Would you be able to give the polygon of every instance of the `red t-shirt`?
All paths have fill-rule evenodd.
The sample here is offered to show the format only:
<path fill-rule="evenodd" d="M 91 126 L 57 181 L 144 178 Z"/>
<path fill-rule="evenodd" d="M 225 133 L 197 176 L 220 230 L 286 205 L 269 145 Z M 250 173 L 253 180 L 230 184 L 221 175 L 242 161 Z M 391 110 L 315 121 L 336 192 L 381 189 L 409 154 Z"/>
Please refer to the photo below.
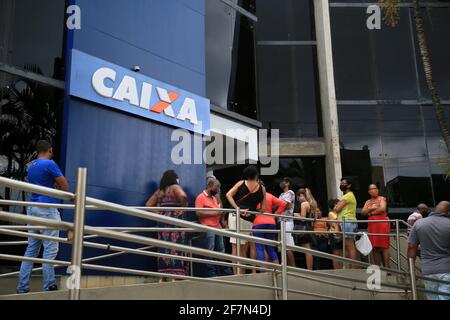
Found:
<path fill-rule="evenodd" d="M 220 205 L 216 197 L 211 196 L 205 191 L 202 192 L 202 193 L 197 196 L 195 203 L 195 207 L 198 208 L 220 208 Z M 202 218 L 199 217 L 199 222 L 202 224 L 221 229 L 222 227 L 220 223 L 221 216 L 214 216 L 214 217 Z M 206 211 L 209 213 L 213 213 L 213 211 Z"/>
<path fill-rule="evenodd" d="M 277 207 L 277 212 L 276 210 L 275 214 L 281 214 L 284 210 L 287 205 L 287 202 L 278 198 L 267 192 L 266 193 L 266 213 L 273 213 L 273 207 Z M 254 219 L 253 225 L 270 224 L 276 224 L 274 217 L 271 216 L 259 215 Z M 257 207 L 260 208 L 260 205 Z"/>

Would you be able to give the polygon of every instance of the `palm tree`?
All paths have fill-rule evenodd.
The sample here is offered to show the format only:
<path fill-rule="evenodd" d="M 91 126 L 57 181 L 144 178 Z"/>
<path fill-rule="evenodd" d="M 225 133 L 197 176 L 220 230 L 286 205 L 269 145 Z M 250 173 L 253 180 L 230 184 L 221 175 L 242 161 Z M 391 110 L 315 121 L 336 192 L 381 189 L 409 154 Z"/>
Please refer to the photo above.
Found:
<path fill-rule="evenodd" d="M 0 90 L 3 94 L 0 98 L 1 103 L 0 108 L 0 156 L 7 158 L 7 163 L 6 168 L 0 168 L 0 175 L 13 179 L 24 180 L 26 175 L 26 166 L 32 160 L 34 153 L 34 148 L 38 140 L 44 139 L 52 142 L 56 134 L 56 119 L 54 102 L 56 99 L 54 91 L 50 87 L 43 86 L 31 81 L 15 78 L 11 83 Z M 39 74 L 39 69 L 28 65 L 27 69 Z M 7 187 L 5 191 L 5 198 L 10 200 L 10 191 Z"/>
<path fill-rule="evenodd" d="M 450 180 L 450 131 L 445 116 L 445 112 L 433 78 L 432 66 L 424 30 L 422 17 L 420 9 L 420 0 L 413 0 L 415 26 L 422 64 L 428 89 L 430 94 L 436 117 L 439 127 L 447 149 L 447 157 L 441 162 L 446 168 L 445 179 Z M 400 0 L 379 0 L 379 3 L 385 4 L 384 9 L 385 15 L 384 20 L 387 25 L 393 27 L 397 25 L 399 18 L 399 10 L 397 6 Z"/>
<path fill-rule="evenodd" d="M 426 41 L 425 34 L 423 26 L 423 22 L 420 10 L 420 0 L 413 0 L 414 8 L 414 14 L 415 26 L 417 35 L 421 58 L 426 80 L 428 89 L 431 97 L 435 112 L 437 121 L 443 136 L 447 149 L 448 154 L 450 155 L 450 131 L 447 122 L 446 122 L 444 109 L 433 78 L 432 68 L 428 47 Z"/>

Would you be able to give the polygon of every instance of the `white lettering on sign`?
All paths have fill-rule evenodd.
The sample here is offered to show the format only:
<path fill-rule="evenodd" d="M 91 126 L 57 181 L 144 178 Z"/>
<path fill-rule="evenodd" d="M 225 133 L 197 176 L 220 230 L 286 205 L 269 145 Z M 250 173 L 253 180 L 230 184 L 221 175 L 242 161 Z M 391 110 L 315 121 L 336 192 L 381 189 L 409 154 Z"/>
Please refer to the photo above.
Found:
<path fill-rule="evenodd" d="M 154 85 L 142 81 L 140 96 L 138 90 L 139 84 L 135 78 L 125 75 L 118 86 L 114 91 L 114 84 L 116 81 L 117 73 L 113 69 L 104 67 L 95 71 L 92 77 L 92 85 L 96 93 L 103 97 L 108 98 L 123 102 L 126 101 L 131 105 L 160 114 L 162 113 L 166 116 L 177 119 L 181 121 L 188 121 L 194 125 L 198 125 L 198 119 L 197 115 L 196 104 L 194 100 L 186 97 L 181 106 L 178 116 L 176 116 L 172 105 L 181 95 L 175 92 L 170 92 L 166 89 L 159 87 L 155 87 L 155 89 L 160 101 L 155 105 L 151 107 L 151 101 Z M 106 81 L 108 80 L 112 83 L 109 87 Z"/>
<path fill-rule="evenodd" d="M 124 76 L 124 77 L 115 93 L 113 97 L 113 99 L 120 101 L 125 101 L 125 100 L 129 101 L 129 103 L 135 106 L 140 106 L 139 101 L 137 89 L 136 80 L 133 78 L 128 76 Z"/>
<path fill-rule="evenodd" d="M 194 99 L 186 98 L 182 106 L 178 116 L 177 119 L 184 121 L 187 119 L 193 124 L 197 125 L 199 123 L 198 122 L 195 103 Z"/>
<path fill-rule="evenodd" d="M 112 98 L 113 96 L 113 88 L 110 88 L 105 85 L 105 80 L 108 79 L 112 80 L 114 82 L 116 78 L 116 72 L 113 70 L 109 68 L 99 68 L 94 74 L 92 78 L 92 84 L 96 92 L 100 95 L 107 98 Z"/>
<path fill-rule="evenodd" d="M 152 88 L 154 87 L 150 84 L 144 82 L 142 86 L 141 94 L 140 107 L 144 109 L 150 110 L 150 103 L 152 92 Z"/>

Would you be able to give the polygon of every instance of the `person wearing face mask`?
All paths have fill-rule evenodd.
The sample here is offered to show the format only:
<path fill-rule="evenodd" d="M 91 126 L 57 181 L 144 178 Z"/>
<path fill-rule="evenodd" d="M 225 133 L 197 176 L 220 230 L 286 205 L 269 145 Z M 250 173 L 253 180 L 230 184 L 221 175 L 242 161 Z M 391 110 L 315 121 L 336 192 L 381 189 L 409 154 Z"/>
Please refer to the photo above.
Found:
<path fill-rule="evenodd" d="M 357 201 L 352 190 L 352 181 L 348 178 L 341 178 L 340 189 L 344 194 L 341 200 L 338 202 L 333 211 L 337 213 L 340 221 L 346 220 L 343 224 L 343 228 L 346 234 L 345 237 L 345 249 L 346 257 L 352 259 L 357 260 L 357 253 L 355 245 L 355 240 L 358 229 L 356 214 Z M 356 268 L 356 265 L 350 265 L 349 268 Z"/>
<path fill-rule="evenodd" d="M 368 192 L 371 198 L 367 200 L 362 210 L 362 214 L 368 216 L 368 220 L 389 220 L 387 213 L 387 202 L 385 197 L 379 195 L 379 188 L 374 184 L 370 184 Z M 382 266 L 389 268 L 390 266 L 390 254 L 389 250 L 390 246 L 390 239 L 389 235 L 384 236 L 368 235 L 373 248 L 372 255 L 373 260 L 376 265 Z M 368 234 L 390 234 L 390 226 L 389 222 L 374 222 L 368 224 Z"/>
<path fill-rule="evenodd" d="M 215 228 L 220 229 L 222 228 L 221 223 L 223 212 L 215 210 L 222 207 L 217 199 L 217 194 L 219 193 L 221 184 L 216 178 L 209 178 L 207 184 L 206 189 L 196 197 L 195 208 L 209 208 L 213 210 L 209 211 L 197 211 L 196 213 L 200 224 L 209 226 Z M 223 236 L 215 234 L 211 232 L 204 232 L 202 235 L 202 243 L 205 249 L 222 253 L 225 253 L 225 250 Z M 208 277 L 214 277 L 222 275 L 228 275 L 232 274 L 231 270 L 211 264 L 207 265 Z"/>

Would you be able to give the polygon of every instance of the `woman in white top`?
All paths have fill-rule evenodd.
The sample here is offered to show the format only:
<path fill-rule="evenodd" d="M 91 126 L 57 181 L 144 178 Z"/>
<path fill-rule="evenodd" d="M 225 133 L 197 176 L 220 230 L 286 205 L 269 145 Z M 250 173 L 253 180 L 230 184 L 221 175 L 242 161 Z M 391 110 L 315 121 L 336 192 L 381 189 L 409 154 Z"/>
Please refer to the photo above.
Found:
<path fill-rule="evenodd" d="M 293 216 L 294 214 L 295 195 L 294 191 L 290 190 L 293 184 L 291 179 L 287 177 L 284 177 L 280 184 L 280 188 L 284 191 L 279 197 L 279 198 L 287 202 L 288 204 L 282 214 L 283 215 Z M 285 218 L 284 217 L 284 221 L 286 221 L 286 244 L 289 246 L 295 246 L 295 245 L 292 233 L 287 231 L 293 231 L 294 227 L 294 223 L 293 219 Z M 296 267 L 294 252 L 291 250 L 287 250 L 287 262 L 289 266 Z"/>

